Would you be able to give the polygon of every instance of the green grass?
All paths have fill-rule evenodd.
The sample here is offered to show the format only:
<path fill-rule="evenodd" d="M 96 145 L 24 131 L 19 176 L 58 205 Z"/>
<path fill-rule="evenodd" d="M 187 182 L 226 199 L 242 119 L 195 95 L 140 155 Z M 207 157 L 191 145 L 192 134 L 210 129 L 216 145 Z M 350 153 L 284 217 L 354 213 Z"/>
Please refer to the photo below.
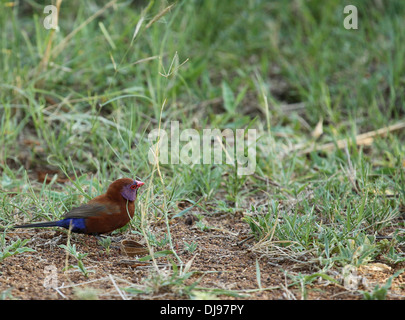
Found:
<path fill-rule="evenodd" d="M 405 5 L 404 1 L 231 1 L 117 1 L 106 10 L 96 1 L 63 1 L 59 20 L 60 31 L 53 34 L 43 27 L 43 3 L 30 0 L 13 6 L 3 1 L 0 5 L 0 225 L 5 226 L 25 221 L 57 219 L 67 210 L 103 192 L 110 182 L 122 176 L 138 177 L 148 183 L 131 225 L 147 238 L 149 245 L 172 244 L 167 222 L 167 235 L 151 234 L 147 226 L 159 217 L 167 219 L 180 212 L 176 204 L 187 199 L 197 203 L 202 215 L 242 210 L 256 240 L 254 249 L 274 261 L 287 260 L 307 264 L 322 271 L 349 264 L 358 265 L 379 259 L 395 264 L 403 260 L 405 182 L 404 163 L 405 147 L 403 130 L 392 131 L 385 136 L 376 136 L 371 145 L 356 145 L 356 135 L 403 121 L 405 112 L 405 35 L 403 28 Z M 181 128 L 256 129 L 258 134 L 255 175 L 237 177 L 234 165 L 207 165 L 161 164 L 158 169 L 148 161 L 148 132 L 159 127 L 170 128 L 170 121 L 180 121 Z M 72 177 L 72 181 L 61 188 L 55 178 L 48 184 L 36 182 L 36 172 L 45 168 L 58 170 Z M 357 5 L 359 13 L 359 30 L 346 30 L 343 26 L 343 7 L 348 4 Z M 349 147 L 302 154 L 301 150 L 336 142 L 345 138 Z M 320 119 L 323 125 L 323 134 L 316 138 L 312 135 Z M 377 235 L 393 235 L 392 239 L 383 246 Z M 51 54 L 45 66 L 41 63 L 46 55 L 49 40 Z M 151 283 L 160 277 L 151 275 Z"/>

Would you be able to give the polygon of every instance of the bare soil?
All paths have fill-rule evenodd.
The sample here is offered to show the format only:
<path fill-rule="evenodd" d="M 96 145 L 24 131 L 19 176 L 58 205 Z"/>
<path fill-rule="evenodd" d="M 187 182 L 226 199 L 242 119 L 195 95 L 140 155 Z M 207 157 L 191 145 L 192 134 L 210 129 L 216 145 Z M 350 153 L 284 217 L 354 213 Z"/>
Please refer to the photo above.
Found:
<path fill-rule="evenodd" d="M 67 255 L 65 250 L 57 245 L 66 244 L 68 237 L 66 232 L 53 229 L 33 229 L 8 232 L 6 240 L 31 239 L 27 245 L 37 252 L 19 254 L 7 258 L 0 263 L 0 292 L 7 292 L 6 299 L 83 299 L 90 297 L 101 299 L 189 299 L 187 294 L 175 287 L 156 287 L 151 292 L 137 294 L 126 292 L 123 288 L 144 286 L 151 288 L 151 282 L 146 283 L 145 279 L 150 278 L 155 268 L 151 262 L 139 263 L 135 257 L 129 257 L 120 249 L 119 242 L 112 244 L 109 254 L 99 244 L 95 237 L 84 235 L 72 235 L 70 244 L 76 244 L 77 251 L 89 254 L 83 261 L 87 270 L 92 270 L 87 277 L 74 267 L 64 271 L 66 265 L 77 265 L 76 259 Z M 240 215 L 220 215 L 205 218 L 205 222 L 211 229 L 202 231 L 187 217 L 176 218 L 171 225 L 171 235 L 176 252 L 185 264 L 192 259 L 190 270 L 199 271 L 185 281 L 187 285 L 199 280 L 198 287 L 223 289 L 244 295 L 239 297 L 222 294 L 218 297 L 222 299 L 302 299 L 304 290 L 300 285 L 290 286 L 293 281 L 286 273 L 292 275 L 311 274 L 317 271 L 287 262 L 280 264 L 271 263 L 265 256 L 260 257 L 250 250 L 255 240 L 241 242 L 249 236 L 249 228 Z M 336 284 L 319 279 L 304 287 L 308 299 L 334 300 L 339 299 L 363 299 L 359 292 L 345 289 L 342 279 Z M 375 284 L 384 284 L 401 266 L 392 267 L 382 264 L 367 268 L 361 268 L 357 271 L 368 283 L 368 288 L 374 288 Z M 405 299 L 405 278 L 401 275 L 394 280 L 387 299 Z M 161 269 L 170 269 L 167 257 L 156 258 Z M 164 234 L 166 226 L 161 222 L 153 226 L 156 232 Z M 142 237 L 134 235 L 128 232 L 121 237 L 142 242 Z M 186 250 L 184 243 L 197 243 L 197 249 L 192 253 Z M 260 269 L 261 291 L 258 284 L 256 259 Z M 338 272 L 329 274 L 338 279 Z M 176 261 L 172 254 L 171 260 Z"/>

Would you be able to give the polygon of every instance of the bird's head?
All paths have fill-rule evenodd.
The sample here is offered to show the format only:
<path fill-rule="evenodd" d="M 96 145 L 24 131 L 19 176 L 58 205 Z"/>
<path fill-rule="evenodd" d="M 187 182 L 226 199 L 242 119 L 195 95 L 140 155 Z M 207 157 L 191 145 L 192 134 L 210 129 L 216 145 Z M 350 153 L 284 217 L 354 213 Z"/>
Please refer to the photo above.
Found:
<path fill-rule="evenodd" d="M 139 181 L 132 179 L 126 178 L 122 178 L 124 179 L 119 179 L 113 182 L 109 187 L 107 191 L 107 194 L 114 196 L 118 194 L 119 194 L 125 199 L 129 201 L 135 201 L 139 187 L 140 188 L 143 184 L 144 186 L 144 182 Z"/>
<path fill-rule="evenodd" d="M 135 201 L 135 200 L 137 196 L 138 188 L 145 184 L 144 183 L 144 182 L 133 180 L 132 182 L 123 186 L 122 189 L 121 194 L 126 200 L 131 201 Z"/>

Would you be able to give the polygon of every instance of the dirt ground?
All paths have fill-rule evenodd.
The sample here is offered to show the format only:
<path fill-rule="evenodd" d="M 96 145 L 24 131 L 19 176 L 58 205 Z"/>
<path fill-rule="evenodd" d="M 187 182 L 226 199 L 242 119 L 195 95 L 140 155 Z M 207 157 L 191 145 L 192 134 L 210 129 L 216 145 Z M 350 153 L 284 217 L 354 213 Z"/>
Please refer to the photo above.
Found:
<path fill-rule="evenodd" d="M 90 271 L 87 278 L 78 270 L 73 268 L 63 271 L 65 265 L 77 265 L 76 259 L 66 255 L 66 251 L 58 245 L 67 243 L 68 233 L 54 229 L 34 229 L 30 230 L 16 230 L 7 234 L 6 239 L 14 240 L 18 238 L 31 240 L 27 245 L 37 252 L 28 252 L 9 257 L 0 263 L 0 291 L 6 299 L 84 299 L 88 298 L 107 299 L 186 299 L 190 297 L 177 288 L 161 287 L 156 286 L 155 292 L 135 294 L 122 288 L 154 288 L 153 281 L 143 282 L 153 274 L 154 266 L 150 262 L 138 263 L 136 257 L 128 257 L 120 247 L 120 242 L 112 243 L 110 252 L 107 254 L 94 237 L 85 235 L 72 235 L 71 244 L 76 244 L 77 251 L 89 254 L 83 261 L 86 268 Z M 316 273 L 316 270 L 300 269 L 288 262 L 279 265 L 269 261 L 265 256 L 261 257 L 251 251 L 254 239 L 243 242 L 249 235 L 249 228 L 240 215 L 220 215 L 205 218 L 206 225 L 211 226 L 209 230 L 201 231 L 194 222 L 191 226 L 189 217 L 176 218 L 171 225 L 171 238 L 180 258 L 185 264 L 192 259 L 190 270 L 200 271 L 185 281 L 188 285 L 200 279 L 197 287 L 231 290 L 244 296 L 237 297 L 221 294 L 217 297 L 221 299 L 301 299 L 305 290 L 307 299 L 335 300 L 340 299 L 363 299 L 362 293 L 345 289 L 342 278 L 337 285 L 318 278 L 303 288 L 299 285 L 289 286 L 293 281 L 285 272 L 292 275 Z M 358 273 L 372 290 L 376 283 L 382 284 L 402 266 L 391 267 L 381 263 L 359 269 Z M 387 299 L 405 299 L 405 277 L 401 275 L 394 280 Z M 123 234 L 124 238 L 142 242 L 142 237 L 129 233 Z M 191 253 L 185 249 L 184 242 L 197 244 L 195 251 Z M 154 231 L 163 234 L 167 227 L 162 223 L 154 226 Z M 260 269 L 261 287 L 266 290 L 258 290 L 256 258 Z M 166 257 L 156 259 L 161 269 L 169 265 Z M 339 279 L 338 272 L 329 276 Z M 200 297 L 214 298 L 212 294 Z M 176 261 L 176 257 L 171 256 L 172 261 Z M 359 286 L 365 286 L 364 281 Z"/>

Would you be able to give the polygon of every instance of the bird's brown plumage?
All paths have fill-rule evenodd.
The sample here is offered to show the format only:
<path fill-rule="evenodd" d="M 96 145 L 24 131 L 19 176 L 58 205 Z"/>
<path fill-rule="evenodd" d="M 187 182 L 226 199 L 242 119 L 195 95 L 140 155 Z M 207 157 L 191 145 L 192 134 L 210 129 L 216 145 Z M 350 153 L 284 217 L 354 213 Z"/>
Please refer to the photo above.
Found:
<path fill-rule="evenodd" d="M 121 195 L 121 191 L 124 186 L 133 183 L 133 179 L 124 178 L 114 181 L 109 187 L 106 193 L 96 197 L 88 202 L 88 204 L 102 204 L 109 207 L 108 212 L 102 211 L 98 216 L 88 216 L 86 225 L 88 233 L 107 233 L 126 225 L 134 215 L 135 208 L 134 201 L 129 201 Z"/>
<path fill-rule="evenodd" d="M 127 178 L 123 178 L 115 181 L 108 187 L 107 192 L 92 199 L 88 203 L 73 209 L 64 215 L 63 219 L 58 221 L 38 223 L 16 226 L 16 228 L 47 227 L 57 226 L 67 228 L 71 227 L 73 232 L 92 234 L 98 234 L 107 233 L 122 227 L 126 225 L 134 215 L 135 207 L 134 202 L 136 198 L 138 189 L 145 183 Z"/>

